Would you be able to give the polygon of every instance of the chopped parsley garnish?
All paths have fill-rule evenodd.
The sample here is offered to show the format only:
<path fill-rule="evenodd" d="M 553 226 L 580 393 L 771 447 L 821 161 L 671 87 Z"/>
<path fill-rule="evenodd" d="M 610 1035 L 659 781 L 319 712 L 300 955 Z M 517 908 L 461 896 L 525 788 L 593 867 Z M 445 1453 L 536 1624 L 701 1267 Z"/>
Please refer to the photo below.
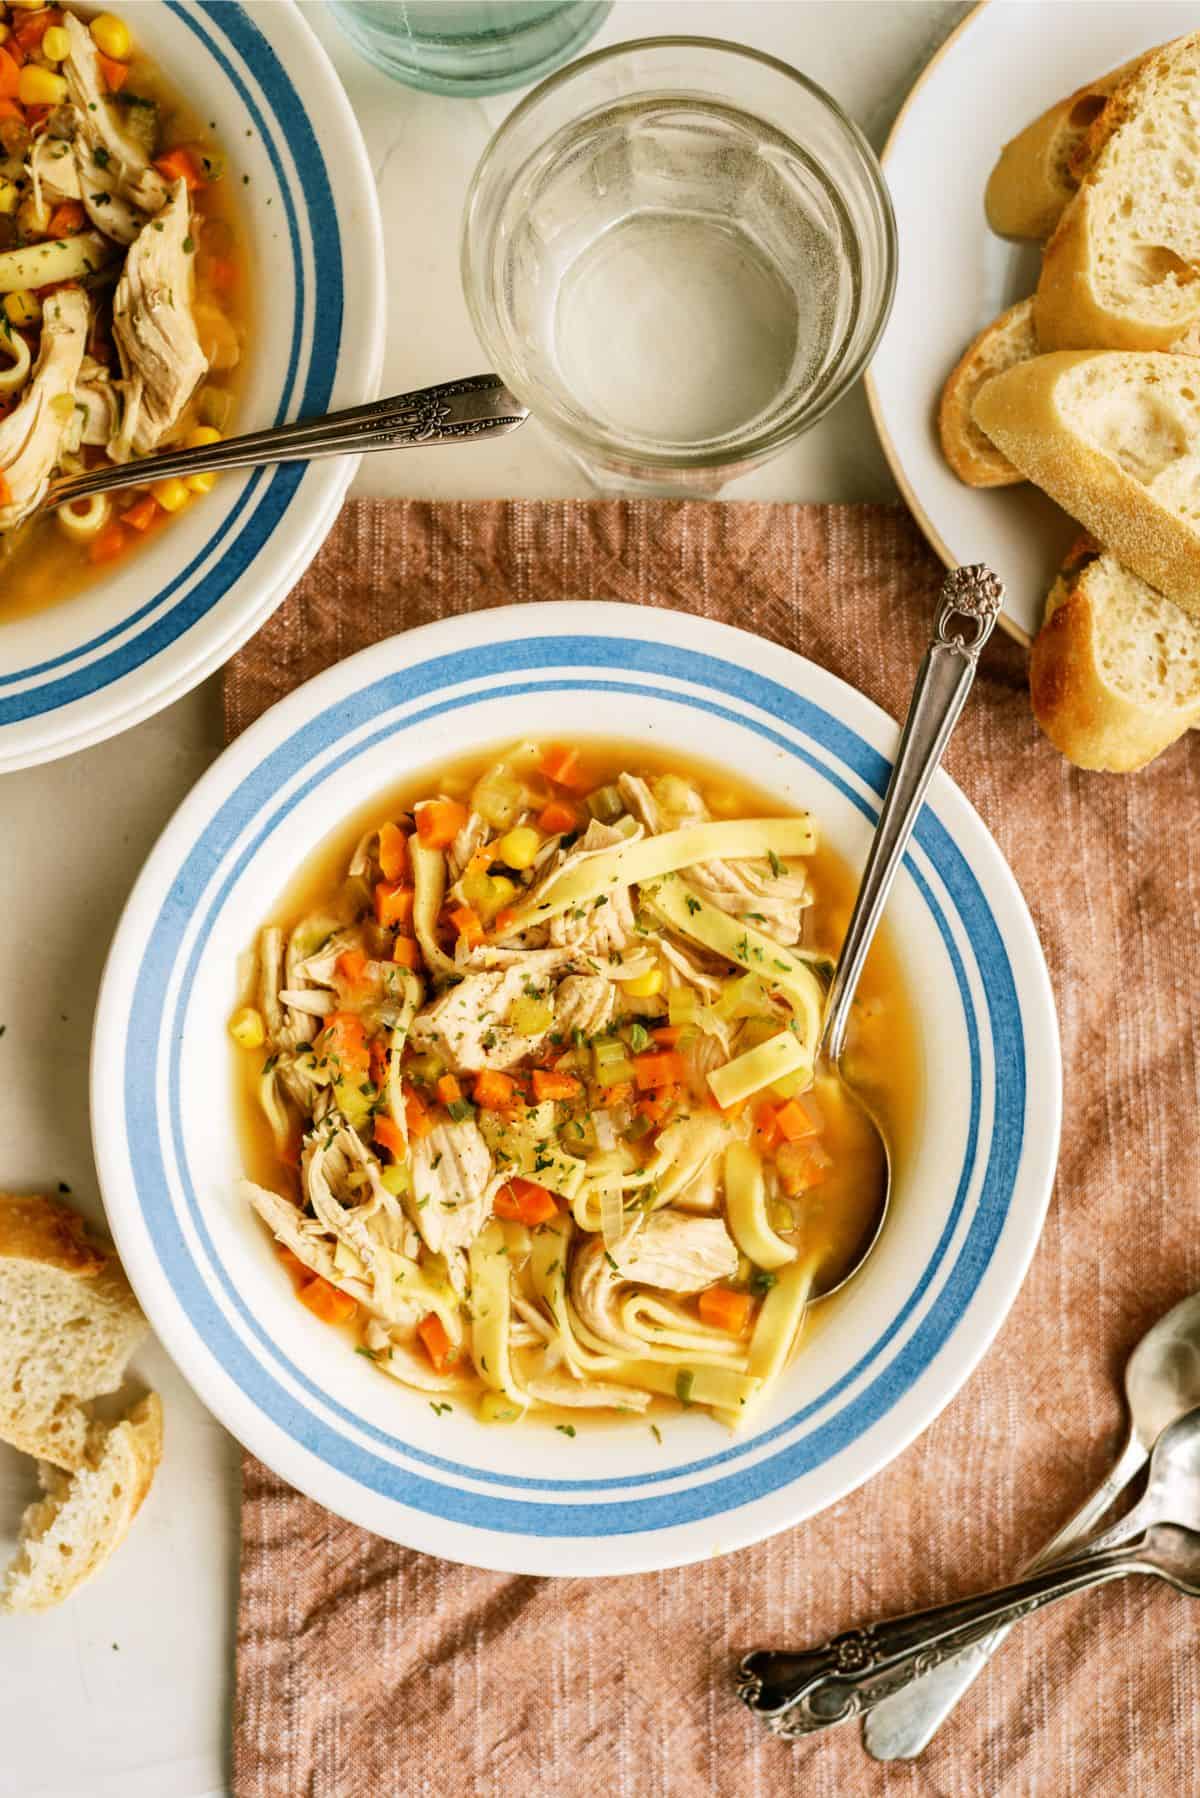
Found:
<path fill-rule="evenodd" d="M 576 1434 L 575 1426 L 571 1424 L 557 1424 L 555 1427 L 557 1431 L 570 1438 L 574 1438 Z"/>
<path fill-rule="evenodd" d="M 784 864 L 778 855 L 772 850 L 768 850 L 768 858 L 773 876 L 777 879 L 782 877 L 786 872 Z"/>

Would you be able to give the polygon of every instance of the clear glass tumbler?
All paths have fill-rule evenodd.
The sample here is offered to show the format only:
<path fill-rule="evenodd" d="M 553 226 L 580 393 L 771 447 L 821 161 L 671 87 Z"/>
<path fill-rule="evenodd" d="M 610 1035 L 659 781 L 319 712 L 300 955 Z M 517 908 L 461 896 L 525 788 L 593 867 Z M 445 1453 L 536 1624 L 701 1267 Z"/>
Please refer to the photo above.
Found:
<path fill-rule="evenodd" d="M 335 19 L 361 53 L 383 70 L 411 86 L 450 95 L 482 95 L 500 92 L 537 80 L 575 54 L 589 40 L 609 12 L 612 0 L 329 0 Z"/>
<path fill-rule="evenodd" d="M 547 80 L 517 107 L 489 144 L 469 189 L 461 261 L 467 302 L 489 361 L 541 421 L 570 445 L 597 485 L 711 495 L 809 428 L 863 372 L 887 320 L 896 279 L 896 234 L 891 204 L 877 159 L 858 128 L 823 90 L 783 62 L 722 41 L 674 38 L 629 43 L 590 54 Z"/>

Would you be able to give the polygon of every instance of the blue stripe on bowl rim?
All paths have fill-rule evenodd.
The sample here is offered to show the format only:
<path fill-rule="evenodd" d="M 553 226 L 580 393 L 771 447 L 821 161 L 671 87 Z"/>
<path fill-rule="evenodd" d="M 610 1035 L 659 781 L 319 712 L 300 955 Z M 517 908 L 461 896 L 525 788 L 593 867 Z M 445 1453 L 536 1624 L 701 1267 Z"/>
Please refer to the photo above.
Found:
<path fill-rule="evenodd" d="M 187 1165 L 183 1136 L 179 1047 L 196 972 L 224 898 L 244 864 L 306 793 L 375 744 L 444 713 L 514 692 L 560 690 L 643 694 L 731 719 L 816 769 L 870 819 L 876 809 L 828 763 L 829 756 L 877 795 L 887 782 L 888 762 L 848 725 L 774 681 L 712 655 L 617 637 L 571 637 L 571 675 L 563 677 L 565 638 L 528 638 L 440 656 L 375 681 L 337 702 L 294 731 L 237 784 L 192 845 L 147 936 L 125 1030 L 124 1123 L 134 1190 L 155 1255 L 187 1319 L 225 1375 L 277 1429 L 334 1469 L 372 1492 L 445 1521 L 508 1534 L 581 1537 L 664 1530 L 741 1507 L 808 1473 L 849 1446 L 906 1395 L 954 1331 L 989 1263 L 1006 1220 L 1025 1137 L 1027 1089 L 1024 1025 L 1005 942 L 977 879 L 951 835 L 927 806 L 915 836 L 950 901 L 977 967 L 992 1045 L 993 1117 L 976 1205 L 950 1268 L 943 1267 L 979 1170 L 983 1075 L 979 1020 L 950 921 L 910 855 L 907 866 L 935 920 L 954 970 L 970 1046 L 971 1102 L 967 1149 L 946 1227 L 906 1302 L 850 1374 L 780 1425 L 685 1467 L 611 1480 L 525 1480 L 435 1457 L 376 1428 L 332 1401 L 261 1330 L 215 1252 Z M 847 1404 L 804 1436 L 748 1466 L 669 1493 L 603 1502 L 543 1502 L 443 1484 L 350 1440 L 295 1398 L 248 1348 L 212 1295 L 168 1200 L 164 1132 L 179 1171 L 187 1219 L 208 1260 L 224 1302 L 297 1387 L 365 1436 L 450 1478 L 565 1497 L 673 1482 L 723 1468 L 791 1432 L 868 1371 L 905 1327 L 940 1274 L 942 1286 L 901 1349 Z M 254 832 L 205 904 L 169 1011 L 163 1004 L 211 876 L 253 822 Z M 390 722 L 313 770 L 315 760 L 379 717 L 425 696 L 433 703 Z M 774 717 L 825 753 L 820 758 L 763 720 L 723 704 L 714 693 Z M 168 1038 L 165 1117 L 159 1112 L 154 1071 L 161 1064 L 163 1036 Z M 507 683 L 464 694 L 443 691 L 470 681 L 501 678 Z M 645 677 L 666 677 L 704 691 L 668 691 Z M 272 806 L 273 798 L 308 769 L 309 777 Z M 633 678 L 604 680 L 590 673 L 602 667 Z"/>
<path fill-rule="evenodd" d="M 344 284 L 341 239 L 328 171 L 305 109 L 268 39 L 236 0 L 162 0 L 212 56 L 234 88 L 270 158 L 282 200 L 292 258 L 294 295 L 286 375 L 273 422 L 282 423 L 297 407 L 302 416 L 328 411 L 343 336 Z M 0 676 L 0 690 L 68 668 L 60 677 L 0 698 L 0 727 L 55 711 L 120 680 L 163 651 L 214 609 L 253 563 L 290 506 L 307 471 L 304 465 L 254 470 L 234 507 L 196 557 L 149 600 L 88 642 L 41 663 Z M 290 151 L 297 173 L 291 183 L 259 101 L 222 45 L 221 38 L 252 68 L 261 96 Z M 147 627 L 105 655 L 83 661 L 149 618 Z M 220 558 L 189 591 L 188 582 L 222 544 L 228 544 Z M 311 288 L 304 275 L 304 240 L 311 244 L 313 276 Z M 304 318 L 309 305 L 314 309 L 304 370 Z"/>

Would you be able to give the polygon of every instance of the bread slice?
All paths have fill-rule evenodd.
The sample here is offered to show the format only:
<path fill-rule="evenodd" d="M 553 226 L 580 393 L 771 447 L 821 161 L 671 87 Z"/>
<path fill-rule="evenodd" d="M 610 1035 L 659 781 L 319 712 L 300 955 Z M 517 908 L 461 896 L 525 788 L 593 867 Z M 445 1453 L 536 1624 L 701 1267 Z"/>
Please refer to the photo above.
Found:
<path fill-rule="evenodd" d="M 1200 623 L 1149 587 L 1098 546 L 1086 542 L 1068 558 L 1048 598 L 1045 619 L 1033 646 L 1030 664 L 1030 688 L 1035 717 L 1051 741 L 1076 767 L 1122 773 L 1142 767 L 1200 721 Z"/>
<path fill-rule="evenodd" d="M 1097 348 L 1140 350 L 1165 349 L 1200 317 L 1200 40 L 1199 31 L 1151 53 L 1114 94 L 1096 138 L 1103 140 L 1077 194 L 1065 209 L 1046 250 L 1036 296 L 1035 326 L 1043 350 Z"/>
<path fill-rule="evenodd" d="M 129 1356 L 148 1328 L 113 1250 L 90 1237 L 82 1217 L 53 1197 L 0 1194 L 0 1439 L 68 1471 L 85 1465 L 91 1420 L 84 1407 L 94 1397 L 115 1391 L 121 1384 Z"/>
<path fill-rule="evenodd" d="M 100 1570 L 119 1546 L 149 1490 L 162 1454 L 163 1425 L 161 1400 L 151 1392 L 136 1405 L 126 1419 L 109 1430 L 97 1425 L 93 1433 L 93 1463 L 70 1475 L 43 1462 L 38 1467 L 45 1496 L 26 1509 L 17 1553 L 7 1572 L 0 1596 L 0 1611 L 37 1613 L 60 1603 Z"/>
<path fill-rule="evenodd" d="M 971 417 L 971 406 L 982 385 L 996 374 L 1039 353 L 1033 326 L 1033 302 L 1030 296 L 1004 311 L 973 340 L 948 378 L 939 404 L 938 429 L 944 456 L 956 476 L 973 487 L 992 487 L 1020 482 L 1025 478 L 986 436 Z"/>
<path fill-rule="evenodd" d="M 1192 613 L 1200 613 L 1200 370 L 1194 357 L 1155 353 L 1059 352 L 1018 364 L 984 384 L 974 401 L 973 418 L 1009 459 L 1102 542 L 1130 571 Z"/>
<path fill-rule="evenodd" d="M 985 190 L 985 209 L 990 229 L 1005 237 L 1043 241 L 1050 236 L 1067 204 L 1073 198 L 1088 162 L 1092 134 L 1117 87 L 1140 65 L 1141 58 L 1099 77 L 1052 106 L 1003 147 Z"/>

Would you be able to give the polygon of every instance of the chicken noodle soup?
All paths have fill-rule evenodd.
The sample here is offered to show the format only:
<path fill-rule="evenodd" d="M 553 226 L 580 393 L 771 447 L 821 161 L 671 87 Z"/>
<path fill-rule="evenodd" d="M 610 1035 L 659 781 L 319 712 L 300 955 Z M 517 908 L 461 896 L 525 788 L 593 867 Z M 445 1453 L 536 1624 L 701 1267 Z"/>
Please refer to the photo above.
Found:
<path fill-rule="evenodd" d="M 53 476 L 108 462 L 125 462 L 171 444 L 215 442 L 224 432 L 232 406 L 231 378 L 240 360 L 244 321 L 243 251 L 217 150 L 137 48 L 122 17 L 8 3 L 0 11 L 0 617 L 13 617 L 66 594 L 92 570 L 117 559 L 214 483 L 211 475 L 156 482 L 34 516 Z"/>
<path fill-rule="evenodd" d="M 791 1360 L 814 1279 L 853 1259 L 875 1212 L 883 1172 L 874 1138 L 837 1083 L 812 1067 L 830 961 L 848 915 L 848 877 L 820 846 L 817 826 L 706 770 L 633 747 L 526 745 L 431 774 L 358 822 L 356 840 L 334 844 L 260 937 L 248 1000 L 230 1021 L 253 1123 L 243 1193 L 271 1231 L 300 1300 L 325 1321 L 353 1324 L 378 1370 L 443 1402 L 468 1397 L 486 1421 L 513 1421 L 535 1411 L 642 1412 L 664 1401 L 702 1407 L 736 1427 Z M 876 946 L 862 987 L 849 1050 L 896 1138 L 912 1079 L 912 1049 L 898 977 L 887 946 Z"/>

